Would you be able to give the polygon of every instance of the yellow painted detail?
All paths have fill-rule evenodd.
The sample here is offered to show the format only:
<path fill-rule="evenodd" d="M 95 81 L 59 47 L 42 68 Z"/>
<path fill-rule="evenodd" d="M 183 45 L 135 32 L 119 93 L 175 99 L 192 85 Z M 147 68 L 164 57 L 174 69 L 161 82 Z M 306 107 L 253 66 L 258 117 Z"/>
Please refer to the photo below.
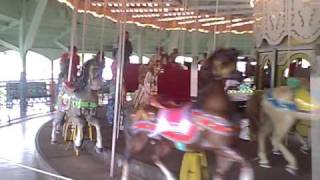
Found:
<path fill-rule="evenodd" d="M 205 154 L 204 153 L 190 152 L 186 152 L 184 155 L 180 171 L 180 180 L 208 180 L 210 179 L 209 176 L 207 159 Z"/>

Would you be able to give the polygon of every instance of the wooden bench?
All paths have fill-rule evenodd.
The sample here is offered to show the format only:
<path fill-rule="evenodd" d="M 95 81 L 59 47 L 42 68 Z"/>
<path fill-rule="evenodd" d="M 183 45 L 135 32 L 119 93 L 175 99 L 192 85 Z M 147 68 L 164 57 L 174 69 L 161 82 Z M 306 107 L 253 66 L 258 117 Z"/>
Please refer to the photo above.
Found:
<path fill-rule="evenodd" d="M 48 93 L 47 84 L 44 82 L 27 82 L 26 87 L 27 91 L 26 96 L 27 101 L 32 104 L 35 102 L 39 101 L 40 102 L 44 102 L 48 103 L 50 100 L 51 95 Z M 6 97 L 7 95 L 6 106 L 9 108 L 11 108 L 13 104 L 13 100 L 17 100 L 20 99 L 20 83 L 16 82 L 8 82 L 6 85 Z"/>

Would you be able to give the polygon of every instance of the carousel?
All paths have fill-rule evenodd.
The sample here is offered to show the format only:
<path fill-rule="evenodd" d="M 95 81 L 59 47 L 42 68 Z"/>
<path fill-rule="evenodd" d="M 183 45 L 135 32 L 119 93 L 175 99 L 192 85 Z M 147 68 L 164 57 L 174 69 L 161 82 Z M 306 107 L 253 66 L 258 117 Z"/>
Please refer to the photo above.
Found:
<path fill-rule="evenodd" d="M 318 147 L 313 145 L 312 134 L 319 132 L 318 126 L 320 103 L 313 87 L 318 81 L 315 69 L 318 65 L 319 54 L 317 47 L 320 35 L 320 14 L 316 9 L 320 7 L 320 3 L 315 0 L 217 0 L 213 1 L 201 0 L 118 0 L 56 0 L 72 10 L 72 27 L 70 31 L 70 49 L 61 59 L 59 81 L 56 106 L 56 115 L 52 123 L 50 133 L 40 130 L 40 136 L 49 137 L 40 147 L 51 150 L 42 152 L 50 164 L 53 150 L 75 159 L 89 156 L 100 160 L 111 178 L 125 180 L 132 179 L 203 180 L 238 179 L 242 180 L 265 179 L 310 179 L 318 174 L 310 169 L 318 163 L 316 160 Z M 81 50 L 86 52 L 86 31 L 90 23 L 88 16 L 96 18 L 101 30 L 101 36 L 98 42 L 97 52 L 93 59 L 85 62 L 77 54 L 77 46 L 81 45 Z M 113 78 L 105 83 L 101 77 L 105 67 L 106 44 L 102 41 L 107 38 L 113 39 L 114 43 L 111 49 L 114 62 L 112 66 Z M 144 47 L 143 32 L 155 32 L 155 47 L 148 63 L 143 63 Z M 130 56 L 135 48 L 130 41 L 132 27 L 139 29 L 138 51 L 139 63 L 135 64 L 130 63 Z M 106 22 L 112 22 L 116 35 L 106 34 Z M 240 42 L 245 38 L 255 43 L 248 47 Z M 71 173 L 57 167 L 63 174 L 72 177 Z M 166 40 L 161 39 L 162 34 L 168 34 Z M 76 25 L 81 21 L 84 27 L 80 28 Z M 178 58 L 182 56 L 182 63 L 177 62 Z"/>

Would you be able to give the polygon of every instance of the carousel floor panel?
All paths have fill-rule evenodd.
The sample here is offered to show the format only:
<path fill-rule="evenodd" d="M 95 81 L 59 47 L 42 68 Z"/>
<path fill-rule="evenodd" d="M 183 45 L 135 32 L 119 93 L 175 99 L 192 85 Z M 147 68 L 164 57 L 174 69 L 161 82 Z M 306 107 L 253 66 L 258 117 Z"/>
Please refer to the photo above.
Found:
<path fill-rule="evenodd" d="M 40 151 L 46 161 L 58 172 L 63 175 L 77 179 L 107 179 L 109 170 L 109 161 L 108 157 L 110 157 L 112 127 L 104 123 L 102 128 L 103 132 L 103 140 L 105 149 L 105 152 L 101 154 L 96 154 L 93 149 L 94 144 L 92 142 L 84 141 L 84 150 L 80 152 L 80 157 L 76 157 L 72 149 L 66 151 L 62 139 L 59 139 L 59 144 L 55 145 L 51 145 L 49 142 L 51 127 L 51 123 L 47 123 L 39 130 L 38 142 Z M 256 143 L 244 141 L 240 140 L 237 146 L 241 153 L 245 155 L 251 162 L 254 168 L 255 174 L 255 179 L 260 180 L 268 180 L 272 179 L 287 180 L 311 180 L 311 160 L 310 155 L 305 155 L 300 152 L 297 144 L 289 140 L 289 148 L 297 158 L 299 163 L 300 171 L 298 176 L 293 176 L 285 171 L 285 162 L 282 156 L 273 155 L 269 155 L 273 167 L 269 169 L 259 168 L 255 159 L 256 155 Z M 139 162 L 139 169 L 145 168 L 145 172 L 151 172 L 155 175 L 160 173 L 154 166 L 149 155 L 152 154 L 154 147 L 152 144 L 148 144 L 146 149 L 138 155 L 134 157 L 135 161 Z M 184 154 L 174 149 L 164 160 L 164 162 L 173 173 L 178 177 L 181 161 Z M 117 142 L 117 146 L 116 150 L 119 156 L 117 162 L 116 175 L 115 179 L 120 179 L 120 158 L 123 153 L 124 147 L 124 138 L 121 134 Z M 237 165 L 235 164 L 228 173 L 227 180 L 237 180 L 239 171 Z M 209 162 L 209 170 L 213 172 L 215 165 L 214 156 L 209 151 L 207 155 Z M 130 178 L 142 180 L 147 178 Z M 156 178 L 152 178 L 152 180 L 156 180 Z"/>
<path fill-rule="evenodd" d="M 58 173 L 48 165 L 42 158 L 37 151 L 36 144 L 35 140 L 39 129 L 43 124 L 51 120 L 52 116 L 47 116 L 35 117 L 27 121 L 22 120 L 15 124 L 0 128 L 0 140 L 1 144 L 0 153 L 0 180 L 53 180 L 58 178 L 54 177 Z"/>

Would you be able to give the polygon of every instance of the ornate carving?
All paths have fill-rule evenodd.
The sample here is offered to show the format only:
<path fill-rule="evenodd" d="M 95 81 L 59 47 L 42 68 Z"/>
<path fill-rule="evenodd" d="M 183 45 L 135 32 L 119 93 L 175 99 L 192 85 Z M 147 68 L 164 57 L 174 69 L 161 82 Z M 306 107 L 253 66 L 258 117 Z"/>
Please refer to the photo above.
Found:
<path fill-rule="evenodd" d="M 320 3 L 316 0 L 310 0 L 306 1 L 300 0 L 258 0 L 255 5 L 254 14 L 256 21 L 254 29 L 256 37 L 256 44 L 259 48 L 265 38 L 270 45 L 277 45 L 281 43 L 283 39 L 289 35 L 292 38 L 304 43 L 310 43 L 315 41 L 320 35 L 320 11 L 316 10 L 320 8 Z"/>

